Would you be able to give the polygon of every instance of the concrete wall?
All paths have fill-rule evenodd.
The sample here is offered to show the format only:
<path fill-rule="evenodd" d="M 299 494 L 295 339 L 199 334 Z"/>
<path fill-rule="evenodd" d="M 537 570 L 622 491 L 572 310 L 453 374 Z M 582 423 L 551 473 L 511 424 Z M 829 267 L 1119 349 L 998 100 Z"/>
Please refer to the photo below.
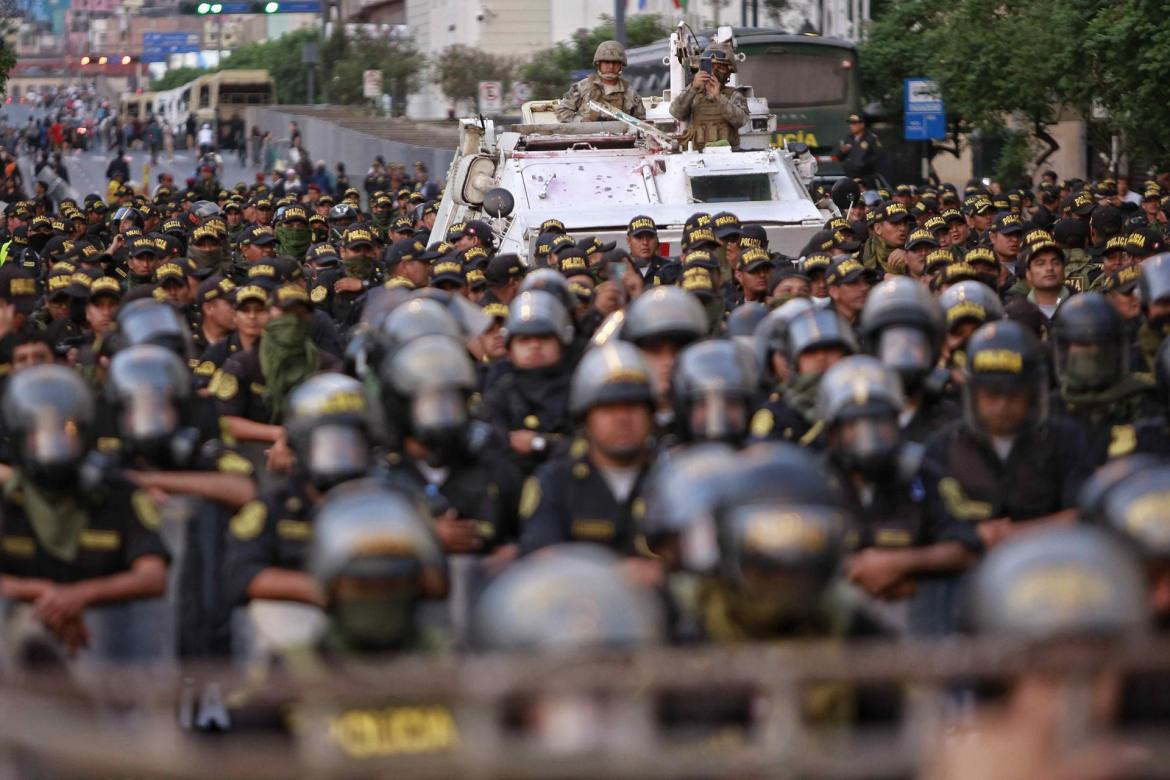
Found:
<path fill-rule="evenodd" d="M 352 185 L 359 188 L 374 157 L 380 155 L 388 162 L 401 162 L 409 167 L 419 160 L 426 165 L 432 178 L 440 182 L 444 181 L 455 154 L 454 144 L 451 148 L 430 148 L 378 138 L 339 126 L 333 122 L 277 108 L 249 108 L 245 119 L 249 128 L 255 123 L 261 130 L 271 132 L 274 138 L 287 140 L 289 121 L 296 120 L 301 130 L 303 144 L 315 161 L 324 159 L 330 172 L 334 173 L 336 162 L 344 162 Z"/>
<path fill-rule="evenodd" d="M 1061 146 L 1043 165 L 1043 169 L 1053 169 L 1064 179 L 1086 177 L 1085 142 L 1085 126 L 1083 121 L 1078 118 L 1067 118 L 1054 124 L 1048 131 Z M 969 145 L 965 142 L 961 146 L 961 156 L 957 159 L 948 154 L 939 154 L 933 159 L 934 168 L 943 182 L 952 182 L 961 188 L 972 175 L 972 157 Z M 1040 171 L 1033 171 L 1033 182 L 1038 181 Z"/>

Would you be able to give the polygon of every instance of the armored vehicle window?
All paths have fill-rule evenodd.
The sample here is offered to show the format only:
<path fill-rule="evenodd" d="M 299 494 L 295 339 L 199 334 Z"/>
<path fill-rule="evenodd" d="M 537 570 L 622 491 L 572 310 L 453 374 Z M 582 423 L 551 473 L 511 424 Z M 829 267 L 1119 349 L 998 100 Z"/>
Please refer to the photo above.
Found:
<path fill-rule="evenodd" d="M 692 201 L 701 203 L 712 202 L 755 201 L 768 201 L 774 199 L 770 178 L 767 174 L 732 174 L 728 175 L 694 176 L 690 178 Z"/>

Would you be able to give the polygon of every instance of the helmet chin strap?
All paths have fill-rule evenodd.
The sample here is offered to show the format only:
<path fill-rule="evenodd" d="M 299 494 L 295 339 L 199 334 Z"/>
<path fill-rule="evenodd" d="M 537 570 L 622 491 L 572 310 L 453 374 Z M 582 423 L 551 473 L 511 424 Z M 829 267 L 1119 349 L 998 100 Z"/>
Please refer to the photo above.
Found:
<path fill-rule="evenodd" d="M 615 81 L 619 78 L 620 74 L 620 70 L 615 73 L 608 73 L 604 72 L 599 69 L 598 72 L 602 80 L 611 82 Z"/>

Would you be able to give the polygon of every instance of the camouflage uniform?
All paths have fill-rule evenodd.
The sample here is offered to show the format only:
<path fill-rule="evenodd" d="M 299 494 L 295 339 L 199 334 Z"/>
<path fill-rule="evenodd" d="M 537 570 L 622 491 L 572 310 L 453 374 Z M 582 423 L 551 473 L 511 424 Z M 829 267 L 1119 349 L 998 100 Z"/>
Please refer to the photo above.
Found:
<path fill-rule="evenodd" d="M 645 110 L 640 97 L 627 80 L 619 77 L 614 82 L 606 82 L 596 72 L 574 84 L 558 104 L 555 111 L 558 121 L 563 123 L 593 121 L 602 121 L 609 119 L 590 110 L 587 105 L 590 100 L 606 103 L 619 110 L 641 119 L 645 119 Z"/>

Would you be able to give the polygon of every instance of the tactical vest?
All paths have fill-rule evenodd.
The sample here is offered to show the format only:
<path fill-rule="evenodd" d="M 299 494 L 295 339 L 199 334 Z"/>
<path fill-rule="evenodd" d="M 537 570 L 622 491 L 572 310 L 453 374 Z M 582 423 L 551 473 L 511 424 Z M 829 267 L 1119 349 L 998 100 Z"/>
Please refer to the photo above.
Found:
<path fill-rule="evenodd" d="M 693 102 L 690 123 L 690 134 L 697 150 L 701 150 L 706 144 L 718 141 L 726 141 L 733 147 L 739 147 L 738 129 L 733 127 L 725 120 L 719 103 L 710 99 L 705 93 L 696 96 Z M 730 88 L 724 88 L 722 94 L 726 97 L 735 92 Z"/>
<path fill-rule="evenodd" d="M 611 107 L 620 111 L 626 111 L 625 105 L 626 83 L 623 79 L 617 82 L 621 88 L 611 92 L 606 90 L 604 82 L 597 80 L 592 80 L 593 86 L 591 99 L 608 104 Z"/>

